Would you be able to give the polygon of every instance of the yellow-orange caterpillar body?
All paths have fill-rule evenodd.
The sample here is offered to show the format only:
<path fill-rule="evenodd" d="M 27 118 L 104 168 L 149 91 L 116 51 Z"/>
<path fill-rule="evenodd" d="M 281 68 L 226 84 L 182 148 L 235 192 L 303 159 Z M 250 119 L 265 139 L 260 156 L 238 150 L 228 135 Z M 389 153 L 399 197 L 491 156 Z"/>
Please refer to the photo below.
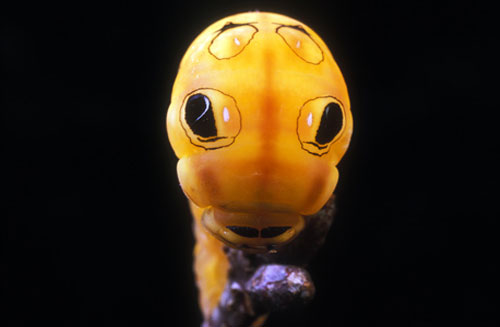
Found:
<path fill-rule="evenodd" d="M 181 187 L 189 200 L 195 223 L 195 270 L 200 291 L 200 303 L 205 317 L 209 316 L 217 304 L 225 284 L 228 262 L 222 250 L 223 245 L 254 252 L 279 251 L 280 246 L 291 241 L 299 234 L 306 223 L 304 216 L 318 212 L 331 196 L 337 183 L 339 175 L 336 166 L 348 147 L 353 128 L 353 124 L 347 88 L 340 70 L 327 46 L 314 31 L 299 21 L 279 14 L 262 12 L 250 12 L 227 17 L 212 24 L 195 39 L 183 57 L 173 89 L 167 116 L 167 125 L 169 140 L 178 158 L 177 172 Z"/>

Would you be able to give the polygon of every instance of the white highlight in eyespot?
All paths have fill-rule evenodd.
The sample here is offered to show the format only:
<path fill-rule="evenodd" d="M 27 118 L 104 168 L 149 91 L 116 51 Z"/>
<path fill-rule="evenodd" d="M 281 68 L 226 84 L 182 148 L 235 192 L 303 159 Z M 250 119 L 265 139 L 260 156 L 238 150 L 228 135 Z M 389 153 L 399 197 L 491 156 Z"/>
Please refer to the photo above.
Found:
<path fill-rule="evenodd" d="M 223 111 L 223 118 L 224 122 L 228 122 L 230 117 L 229 114 L 229 112 L 226 106 L 225 108 L 224 106 Z"/>
<path fill-rule="evenodd" d="M 310 112 L 307 118 L 307 124 L 310 128 L 312 125 L 313 119 L 312 112 Z"/>
<path fill-rule="evenodd" d="M 296 44 L 296 48 L 300 48 L 301 44 L 300 40 L 298 40 Z"/>
<path fill-rule="evenodd" d="M 240 46 L 241 43 L 240 42 L 238 39 L 238 38 L 235 37 L 234 39 L 234 43 L 238 46 Z"/>

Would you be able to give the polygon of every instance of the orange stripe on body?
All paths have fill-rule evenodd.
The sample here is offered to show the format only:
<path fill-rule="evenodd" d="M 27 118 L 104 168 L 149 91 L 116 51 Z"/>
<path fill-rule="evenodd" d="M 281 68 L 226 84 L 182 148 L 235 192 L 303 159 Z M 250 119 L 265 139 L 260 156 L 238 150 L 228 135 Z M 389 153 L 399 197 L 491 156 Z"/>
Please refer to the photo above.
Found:
<path fill-rule="evenodd" d="M 260 93 L 261 99 L 259 106 L 260 115 L 259 134 L 260 154 L 257 158 L 258 169 L 262 174 L 259 184 L 257 198 L 264 200 L 268 199 L 268 195 L 262 192 L 271 181 L 273 170 L 276 169 L 276 161 L 275 142 L 279 127 L 278 107 L 276 103 L 276 98 L 273 93 L 274 87 L 274 81 L 275 57 L 272 49 L 266 47 L 263 52 L 262 56 L 262 60 L 264 76 L 264 80 L 261 86 L 263 91 Z"/>

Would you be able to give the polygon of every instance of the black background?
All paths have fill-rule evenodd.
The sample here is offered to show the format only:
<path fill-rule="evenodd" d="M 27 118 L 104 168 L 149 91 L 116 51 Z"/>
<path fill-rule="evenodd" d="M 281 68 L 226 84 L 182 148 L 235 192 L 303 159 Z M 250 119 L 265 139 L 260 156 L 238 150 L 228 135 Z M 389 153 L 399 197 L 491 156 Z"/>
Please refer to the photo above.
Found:
<path fill-rule="evenodd" d="M 314 302 L 303 311 L 274 315 L 268 326 L 451 326 L 463 321 L 472 326 L 494 326 L 498 321 L 498 241 L 498 164 L 493 157 L 498 151 L 496 116 L 498 108 L 493 49 L 498 40 L 493 8 L 481 3 L 380 1 L 283 2 L 187 1 L 178 3 L 69 1 L 64 3 L 20 3 L 1 9 L 2 121 L 2 185 L 6 193 L 2 200 L 2 247 L 1 266 L 2 326 L 39 326 L 45 321 L 54 326 L 199 326 L 200 320 L 191 266 L 193 242 L 189 212 L 175 175 L 176 159 L 165 136 L 164 119 L 178 63 L 193 38 L 212 22 L 227 15 L 247 10 L 275 11 L 297 18 L 312 28 L 327 42 L 344 74 L 349 89 L 356 128 L 350 149 L 339 166 L 338 214 L 325 246 L 309 267 L 318 290 Z"/>

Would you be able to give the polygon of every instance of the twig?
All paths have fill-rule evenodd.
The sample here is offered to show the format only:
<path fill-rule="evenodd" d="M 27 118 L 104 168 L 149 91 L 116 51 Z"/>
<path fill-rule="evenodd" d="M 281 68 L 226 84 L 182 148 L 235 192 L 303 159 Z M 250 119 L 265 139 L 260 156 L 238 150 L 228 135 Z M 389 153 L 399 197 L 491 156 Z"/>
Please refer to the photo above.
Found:
<path fill-rule="evenodd" d="M 224 248 L 230 264 L 226 286 L 218 305 L 212 314 L 209 320 L 204 322 L 202 327 L 240 327 L 261 326 L 266 317 L 269 313 L 302 307 L 311 301 L 314 296 L 315 288 L 310 276 L 305 267 L 320 248 L 324 242 L 329 229 L 332 223 L 335 210 L 333 195 L 325 206 L 316 214 L 306 217 L 306 227 L 296 239 L 282 248 L 277 253 L 253 254 L 228 247 Z"/>

